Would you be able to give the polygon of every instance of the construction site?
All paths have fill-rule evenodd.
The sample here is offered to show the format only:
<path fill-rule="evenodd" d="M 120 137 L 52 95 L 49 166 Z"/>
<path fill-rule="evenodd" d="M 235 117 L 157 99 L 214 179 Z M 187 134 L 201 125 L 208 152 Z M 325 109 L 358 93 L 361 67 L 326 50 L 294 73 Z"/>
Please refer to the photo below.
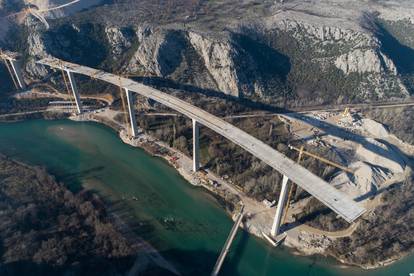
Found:
<path fill-rule="evenodd" d="M 222 198 L 236 221 L 236 226 L 231 232 L 218 261 L 215 274 L 219 271 L 239 225 L 251 233 L 262 238 L 274 246 L 282 244 L 293 248 L 304 254 L 325 254 L 330 245 L 337 239 L 351 236 L 358 227 L 359 223 L 358 216 L 369 214 L 381 204 L 382 194 L 396 186 L 405 182 L 411 175 L 409 158 L 414 152 L 414 147 L 403 142 L 389 132 L 385 126 L 373 120 L 365 118 L 360 108 L 347 107 L 342 111 L 312 111 L 272 113 L 261 112 L 244 114 L 235 114 L 224 119 L 236 118 L 239 122 L 245 119 L 253 120 L 272 119 L 280 122 L 290 138 L 286 149 L 296 160 L 290 160 L 286 167 L 260 156 L 261 144 L 246 136 L 248 142 L 244 142 L 242 135 L 247 135 L 235 128 L 229 131 L 230 124 L 213 116 L 212 119 L 223 125 L 216 126 L 197 114 L 198 110 L 188 104 L 188 112 L 183 101 L 176 106 L 172 96 L 156 96 L 157 91 L 131 81 L 128 75 L 113 75 L 88 68 L 51 59 L 40 62 L 56 68 L 56 73 L 62 77 L 64 86 L 62 91 L 49 84 L 37 84 L 27 89 L 19 77 L 17 64 L 13 62 L 16 56 L 3 53 L 2 58 L 14 66 L 8 71 L 19 92 L 12 96 L 18 100 L 50 99 L 45 107 L 40 109 L 1 115 L 15 118 L 35 112 L 44 113 L 62 113 L 70 115 L 70 119 L 80 121 L 94 121 L 105 124 L 117 130 L 125 143 L 145 149 L 154 155 L 166 159 L 186 179 L 192 184 L 203 187 Z M 283 182 L 277 197 L 260 201 L 248 195 L 242 186 L 226 175 L 220 175 L 202 164 L 199 141 L 199 121 L 219 133 L 230 133 L 224 135 L 275 168 L 284 170 Z M 180 117 L 182 112 L 192 118 L 192 132 L 193 150 L 192 157 L 168 143 L 150 135 L 146 130 L 139 127 L 139 121 L 142 116 L 171 117 Z M 81 95 L 78 90 L 74 73 L 82 73 L 92 78 L 108 81 L 119 88 L 119 95 L 103 94 L 98 91 L 91 91 L 86 95 Z M 334 210 L 334 220 L 341 220 L 338 229 L 324 229 L 323 225 L 305 217 L 324 219 L 323 211 L 316 209 L 309 213 L 310 202 L 315 199 L 312 195 Z M 329 171 L 329 177 L 322 180 L 319 188 L 315 188 L 318 180 L 311 174 L 298 176 L 304 158 L 319 163 L 319 167 Z M 171 109 L 157 109 L 154 105 L 142 104 L 142 99 L 135 99 L 131 91 L 139 91 L 149 98 L 167 105 Z M 267 148 L 263 152 L 272 157 Z M 308 182 L 309 178 L 314 178 L 316 182 Z M 272 123 L 269 133 L 273 131 Z M 324 193 L 320 191 L 329 187 Z M 114 108 L 116 101 L 119 106 Z"/>

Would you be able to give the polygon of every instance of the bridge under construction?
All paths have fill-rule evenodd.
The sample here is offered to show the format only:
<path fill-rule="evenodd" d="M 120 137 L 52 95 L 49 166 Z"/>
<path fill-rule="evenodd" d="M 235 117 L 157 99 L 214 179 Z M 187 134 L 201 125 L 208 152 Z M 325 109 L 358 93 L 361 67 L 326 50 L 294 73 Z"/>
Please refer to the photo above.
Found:
<path fill-rule="evenodd" d="M 73 76 L 73 73 L 89 76 L 117 86 L 121 83 L 126 93 L 134 92 L 158 102 L 192 119 L 193 121 L 194 144 L 193 167 L 196 172 L 199 168 L 199 160 L 198 137 L 200 124 L 213 130 L 249 152 L 276 170 L 284 175 L 284 183 L 289 179 L 316 198 L 347 221 L 352 222 L 364 213 L 365 209 L 341 192 L 305 168 L 299 165 L 281 153 L 254 137 L 225 121 L 201 109 L 173 96 L 127 78 L 123 78 L 116 75 L 81 65 L 61 61 L 54 58 L 48 58 L 38 61 L 38 63 L 62 70 Z M 128 110 L 131 112 L 130 117 L 135 117 L 131 94 L 128 97 Z M 70 80 L 73 93 L 77 95 L 75 98 L 80 98 L 73 78 L 71 76 Z M 135 123 L 131 125 L 132 133 L 137 133 L 137 127 Z M 82 107 L 78 106 L 78 113 Z M 282 209 L 276 212 L 281 214 Z"/>
<path fill-rule="evenodd" d="M 0 59 L 2 59 L 4 63 L 17 90 L 23 89 L 27 86 L 26 85 L 23 79 L 21 72 L 19 60 L 19 56 L 17 53 L 6 51 L 0 51 Z"/>
<path fill-rule="evenodd" d="M 129 123 L 133 138 L 138 134 L 134 107 L 133 92 L 162 104 L 186 116 L 192 120 L 193 130 L 193 170 L 198 171 L 200 167 L 199 133 L 201 126 L 209 128 L 241 147 L 282 174 L 283 178 L 279 199 L 270 234 L 275 238 L 279 233 L 289 191 L 289 181 L 299 186 L 350 223 L 354 221 L 364 213 L 365 209 L 345 194 L 330 185 L 322 179 L 276 150 L 254 137 L 225 121 L 197 107 L 178 98 L 153 88 L 124 77 L 88 67 L 59 60 L 55 58 L 46 58 L 36 62 L 56 70 L 61 70 L 67 88 L 71 90 L 75 101 L 77 113 L 82 113 L 83 109 L 78 89 L 76 85 L 75 74 L 80 74 L 109 83 L 115 86 L 120 86 L 121 91 L 125 93 L 128 105 Z M 14 69 L 9 71 L 15 83 L 17 88 L 23 89 L 25 85 L 18 67 L 13 65 L 17 64 L 16 60 L 12 54 L 2 54 L 1 58 Z M 214 274 L 217 274 L 236 232 L 241 220 L 242 214 L 240 214 L 226 244 L 216 266 Z"/>

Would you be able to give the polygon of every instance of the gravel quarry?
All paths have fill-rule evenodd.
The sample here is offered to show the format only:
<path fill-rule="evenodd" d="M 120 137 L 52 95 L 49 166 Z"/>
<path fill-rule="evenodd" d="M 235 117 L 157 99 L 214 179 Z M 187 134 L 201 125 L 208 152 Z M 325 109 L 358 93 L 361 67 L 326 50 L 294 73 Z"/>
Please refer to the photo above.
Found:
<path fill-rule="evenodd" d="M 340 171 L 331 179 L 330 183 L 349 195 L 356 200 L 366 203 L 370 198 L 375 196 L 378 191 L 392 184 L 403 180 L 405 176 L 406 164 L 403 157 L 393 144 L 397 141 L 389 141 L 390 134 L 385 126 L 373 120 L 362 118 L 360 113 L 354 112 L 347 114 L 336 112 L 314 112 L 300 117 L 295 115 L 288 117 L 284 115 L 281 116 L 289 126 L 292 132 L 299 139 L 305 140 L 307 144 L 314 146 L 327 148 L 336 152 L 341 158 L 342 164 L 352 169 L 355 173 L 351 174 L 346 172 Z"/>

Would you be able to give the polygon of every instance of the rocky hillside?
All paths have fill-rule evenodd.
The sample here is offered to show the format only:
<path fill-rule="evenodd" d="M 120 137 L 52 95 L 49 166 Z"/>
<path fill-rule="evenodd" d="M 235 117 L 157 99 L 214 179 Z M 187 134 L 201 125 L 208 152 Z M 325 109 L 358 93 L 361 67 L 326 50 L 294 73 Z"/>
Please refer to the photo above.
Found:
<path fill-rule="evenodd" d="M 30 17 L 16 30 L 14 26 L 2 43 L 4 47 L 25 52 L 26 78 L 33 79 L 48 74 L 45 70 L 35 65 L 33 60 L 49 55 L 112 71 L 137 74 L 151 80 L 163 81 L 163 85 L 193 91 L 206 92 L 213 91 L 269 104 L 295 106 L 375 101 L 406 98 L 414 91 L 412 61 L 414 57 L 413 40 L 403 34 L 414 31 L 414 5 L 409 1 L 374 1 L 362 2 L 353 0 L 341 1 L 287 1 L 283 3 L 246 1 L 235 4 L 231 1 L 175 1 L 174 5 L 157 5 L 150 1 L 132 1 L 125 0 L 54 19 L 60 15 L 50 15 L 48 19 L 51 29 L 45 30 L 41 23 Z M 18 38 L 21 42 L 21 48 L 15 45 Z"/>

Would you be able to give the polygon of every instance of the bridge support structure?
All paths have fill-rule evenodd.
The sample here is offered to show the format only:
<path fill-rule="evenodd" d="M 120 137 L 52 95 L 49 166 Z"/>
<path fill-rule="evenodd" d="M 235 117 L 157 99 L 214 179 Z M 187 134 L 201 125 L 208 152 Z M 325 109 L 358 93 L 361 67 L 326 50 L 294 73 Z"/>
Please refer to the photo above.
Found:
<path fill-rule="evenodd" d="M 125 90 L 128 106 L 129 118 L 130 116 L 131 133 L 132 137 L 136 137 L 138 134 L 136 119 L 135 114 L 134 106 L 133 95 L 131 91 L 127 88 L 122 88 Z"/>
<path fill-rule="evenodd" d="M 69 71 L 70 70 L 65 70 L 67 74 L 71 88 L 75 101 L 76 106 L 77 110 L 77 113 L 80 114 L 83 112 L 83 109 L 78 90 L 74 77 L 73 72 Z"/>
<path fill-rule="evenodd" d="M 17 60 L 9 59 L 9 62 L 13 71 L 14 75 L 16 79 L 20 89 L 25 89 L 26 87 L 24 80 L 22 76 L 21 68 L 20 65 Z"/>
<path fill-rule="evenodd" d="M 316 198 L 350 223 L 354 221 L 367 210 L 340 191 L 330 185 L 320 178 L 288 158 L 273 148 L 238 128 L 211 114 L 178 98 L 148 86 L 124 78 L 120 78 L 126 83 L 121 87 L 126 87 L 133 92 L 158 102 L 188 117 L 193 119 L 193 150 L 194 152 L 193 169 L 197 170 L 199 166 L 199 135 L 198 124 L 202 125 L 218 133 L 229 140 L 252 154 L 256 157 L 284 175 L 282 191 L 277 210 L 272 231 L 275 234 L 279 232 L 280 225 L 283 215 L 284 204 L 288 195 L 288 180 L 290 180 Z M 72 63 L 64 62 L 54 58 L 46 58 L 37 62 L 37 63 L 57 68 L 64 68 L 67 70 L 95 78 L 112 84 L 118 87 L 120 79 L 119 76 L 76 64 Z"/>
<path fill-rule="evenodd" d="M 286 202 L 288 194 L 289 182 L 288 184 L 289 178 L 285 175 L 284 174 L 282 182 L 282 186 L 279 198 L 278 203 L 271 230 L 271 235 L 272 237 L 276 237 L 279 233 L 284 209 L 286 205 Z"/>
<path fill-rule="evenodd" d="M 200 163 L 199 159 L 200 155 L 199 144 L 199 123 L 194 119 L 192 119 L 193 129 L 193 171 L 196 172 L 198 171 L 200 167 Z"/>
<path fill-rule="evenodd" d="M 26 84 L 25 83 L 21 72 L 21 68 L 19 62 L 15 59 L 7 56 L 3 54 L 1 57 L 3 60 L 9 72 L 14 84 L 16 88 L 16 89 L 21 90 L 26 88 Z"/>

